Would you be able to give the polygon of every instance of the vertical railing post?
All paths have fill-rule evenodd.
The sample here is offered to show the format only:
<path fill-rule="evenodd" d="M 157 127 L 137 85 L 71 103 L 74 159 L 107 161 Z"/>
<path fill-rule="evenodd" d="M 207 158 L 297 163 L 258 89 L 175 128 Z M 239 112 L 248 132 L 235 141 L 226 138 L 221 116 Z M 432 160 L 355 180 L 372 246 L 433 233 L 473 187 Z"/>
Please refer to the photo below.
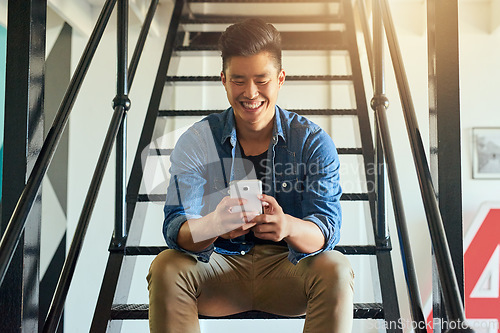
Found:
<path fill-rule="evenodd" d="M 412 318 L 416 325 L 415 332 L 422 333 L 427 332 L 425 324 L 425 318 L 423 314 L 416 274 L 408 233 L 406 219 L 402 202 L 402 197 L 392 144 L 386 112 L 389 105 L 389 101 L 385 95 L 384 76 L 383 45 L 383 35 L 381 10 L 379 2 L 375 1 L 373 4 L 373 17 L 374 65 L 373 63 L 374 72 L 373 76 L 374 82 L 374 96 L 371 102 L 371 106 L 375 113 L 375 120 L 378 130 L 377 134 L 379 134 L 384 156 L 387 163 L 387 170 L 389 183 L 391 190 L 391 194 L 398 233 L 402 258 L 404 263 L 405 274 Z M 379 224 L 377 232 L 377 237 L 382 237 L 383 233 L 387 231 L 387 225 Z"/>
<path fill-rule="evenodd" d="M 388 106 L 388 100 L 385 95 L 385 87 L 383 53 L 383 35 L 382 24 L 379 7 L 375 3 L 373 7 L 373 48 L 371 57 L 372 61 L 371 67 L 372 71 L 372 76 L 374 91 L 374 98 L 372 101 L 372 107 L 376 112 L 376 107 L 381 103 L 387 110 Z M 379 128 L 378 119 L 376 119 L 377 124 L 375 130 L 376 145 L 375 147 L 376 151 L 375 168 L 377 196 L 377 214 L 376 237 L 377 246 L 387 246 L 389 239 L 389 232 L 387 223 L 385 217 L 385 184 L 384 180 L 385 174 L 384 156 Z"/>
<path fill-rule="evenodd" d="M 385 208 L 386 210 L 385 191 L 385 166 L 384 157 L 381 139 L 380 138 L 379 125 L 376 123 L 375 132 L 375 163 L 374 167 L 375 179 L 376 200 L 376 216 L 377 220 L 376 227 L 376 246 L 382 248 L 391 248 L 389 230 L 387 222 Z"/>
<path fill-rule="evenodd" d="M 8 223 L 0 241 L 0 285 L 4 280 L 6 271 L 10 263 L 31 209 L 36 199 L 37 194 L 57 147 L 82 84 L 115 4 L 116 0 L 106 0 L 100 15 L 85 49 L 72 77 L 71 82 L 65 94 L 51 128 L 48 133 L 31 172 L 22 193 L 18 198 L 17 203 L 13 205 L 15 207 L 11 215 L 3 217 L 3 223 Z M 26 6 L 27 2 L 10 0 L 13 4 L 9 4 L 9 13 L 19 6 Z M 20 76 L 23 71 L 11 65 L 15 77 L 14 81 L 20 83 Z M 25 19 L 19 15 L 14 17 L 15 22 L 33 22 L 37 20 Z M 21 41 L 22 37 L 14 32 L 13 39 L 17 42 Z M 34 45 L 40 45 L 42 38 L 38 37 L 34 39 Z M 30 81 L 36 85 L 44 80 L 37 78 Z M 5 141 L 4 159 L 12 163 L 12 159 L 6 159 L 7 153 Z M 15 88 L 12 96 L 18 95 L 20 90 Z M 33 31 L 42 32 L 41 28 Z M 45 57 L 38 57 L 44 62 Z M 41 4 L 42 0 L 33 3 Z M 6 105 L 9 94 L 7 91 Z M 9 29 L 8 34 L 15 29 Z M 8 174 L 5 168 L 3 174 Z M 15 44 L 14 48 L 21 47 Z M 4 195 L 3 206 L 6 200 Z M 40 12 L 46 13 L 46 9 Z M 14 103 L 18 102 L 14 97 Z M 7 70 L 7 80 L 9 75 Z M 9 190 L 9 194 L 14 193 Z"/>
<path fill-rule="evenodd" d="M 379 0 L 382 12 L 383 20 L 394 69 L 407 130 L 418 179 L 432 243 L 437 264 L 447 316 L 450 326 L 458 327 L 458 330 L 451 329 L 446 331 L 474 332 L 465 322 L 465 312 L 456 277 L 441 214 L 426 155 L 420 132 L 405 70 L 394 24 L 387 0 Z M 458 15 L 456 12 L 446 14 Z"/>
<path fill-rule="evenodd" d="M 20 224 L 13 225 L 9 219 L 18 206 L 18 199 L 23 191 L 28 177 L 37 170 L 33 168 L 43 143 L 44 111 L 45 53 L 47 0 L 9 0 L 8 5 L 8 25 L 7 36 L 4 135 L 2 198 L 0 217 L 0 332 L 12 332 L 21 333 L 38 331 L 40 267 L 40 231 L 42 206 L 41 201 L 41 191 L 38 187 L 33 193 L 31 214 Z"/>
<path fill-rule="evenodd" d="M 127 140 L 126 136 L 127 122 L 127 112 L 130 107 L 130 101 L 128 97 L 128 77 L 127 73 L 128 61 L 128 0 L 118 0 L 117 15 L 117 94 L 113 101 L 113 108 L 122 107 L 124 111 L 123 120 L 119 130 L 116 142 L 116 180 L 115 213 L 115 224 L 112 245 L 114 247 L 122 248 L 126 239 L 127 234 L 126 201 L 126 160 Z"/>
<path fill-rule="evenodd" d="M 427 21 L 429 112 L 429 137 L 430 149 L 429 160 L 434 189 L 438 198 L 439 206 L 448 243 L 460 295 L 463 303 L 464 295 L 463 235 L 461 164 L 461 132 L 459 70 L 459 57 L 458 0 L 450 1 L 427 0 Z M 441 293 L 443 289 L 439 280 L 435 255 L 433 253 L 433 315 L 435 323 L 444 323 L 447 319 Z M 446 329 L 436 324 L 434 328 L 436 333 Z"/>

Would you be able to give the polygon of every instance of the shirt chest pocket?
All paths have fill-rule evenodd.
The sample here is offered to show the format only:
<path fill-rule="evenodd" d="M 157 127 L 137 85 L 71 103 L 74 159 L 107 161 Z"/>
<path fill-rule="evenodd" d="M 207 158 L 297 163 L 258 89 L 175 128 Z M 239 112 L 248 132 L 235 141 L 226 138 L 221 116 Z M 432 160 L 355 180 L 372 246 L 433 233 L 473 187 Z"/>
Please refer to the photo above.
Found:
<path fill-rule="evenodd" d="M 298 167 L 296 159 L 296 154 L 294 151 L 290 151 L 287 146 L 276 146 L 276 158 L 274 167 L 275 175 L 275 182 L 274 187 L 275 197 L 285 213 L 296 217 L 300 217 L 301 211 L 301 185 L 298 179 Z"/>
<path fill-rule="evenodd" d="M 275 197 L 285 213 L 296 217 L 300 217 L 302 209 L 301 210 L 302 194 L 302 188 L 297 176 L 298 175 L 285 175 L 287 176 L 276 177 L 275 188 Z"/>

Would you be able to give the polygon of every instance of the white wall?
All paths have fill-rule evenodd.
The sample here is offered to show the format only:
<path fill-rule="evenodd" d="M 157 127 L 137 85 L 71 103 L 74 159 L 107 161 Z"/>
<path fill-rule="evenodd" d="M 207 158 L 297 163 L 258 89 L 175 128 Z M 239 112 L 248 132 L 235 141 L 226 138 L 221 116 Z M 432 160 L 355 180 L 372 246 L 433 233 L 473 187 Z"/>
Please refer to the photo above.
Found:
<path fill-rule="evenodd" d="M 69 146 L 68 235 L 68 247 L 78 219 L 113 111 L 111 105 L 116 92 L 116 36 L 115 29 L 111 27 L 104 35 L 75 104 L 70 120 L 71 133 Z M 114 217 L 114 154 L 113 152 L 101 189 L 74 278 L 74 282 L 69 292 L 65 315 L 66 332 L 88 332 L 108 255 L 108 248 L 112 232 Z M 130 170 L 156 73 L 157 66 L 163 45 L 163 39 L 152 36 L 147 42 L 144 53 L 146 57 L 139 66 L 135 81 L 130 92 L 132 107 L 128 115 L 129 153 L 128 167 Z M 73 64 L 76 68 L 81 53 L 87 41 L 87 37 L 75 33 L 73 37 Z M 130 57 L 138 34 L 138 28 L 130 30 L 129 38 L 131 50 Z M 112 27 L 116 21 L 113 17 L 109 22 Z M 159 226 L 158 233 L 162 233 Z"/>
<path fill-rule="evenodd" d="M 490 27 L 480 19 L 483 13 L 490 10 L 488 6 L 474 10 L 474 6 L 468 5 L 461 6 L 460 44 L 461 60 L 460 69 L 461 108 L 462 116 L 462 165 L 463 197 L 463 208 L 465 228 L 467 230 L 481 204 L 486 201 L 500 200 L 500 180 L 490 180 L 472 179 L 472 128 L 479 127 L 500 127 L 500 116 L 498 98 L 500 91 L 500 28 L 490 33 Z"/>
<path fill-rule="evenodd" d="M 471 128 L 479 126 L 500 126 L 500 114 L 495 108 L 497 104 L 497 90 L 500 85 L 500 46 L 499 35 L 470 24 L 472 11 L 461 7 L 460 48 L 462 132 L 463 204 L 465 226 L 469 225 L 482 201 L 499 199 L 498 181 L 471 180 Z M 71 131 L 70 139 L 68 231 L 69 239 L 77 222 L 85 196 L 112 111 L 111 102 L 115 94 L 115 33 L 113 29 L 105 35 L 76 102 L 70 121 Z M 113 220 L 113 193 L 114 171 L 108 169 L 89 229 L 87 238 L 68 299 L 65 315 L 66 332 L 87 332 L 89 327 L 107 258 L 107 249 L 111 235 Z M 428 234 L 407 138 L 394 81 L 390 79 L 387 84 L 387 94 L 391 101 L 391 106 L 388 114 L 393 130 L 392 134 L 409 228 L 424 303 L 431 287 Z M 408 29 L 408 22 L 402 19 L 397 21 L 401 46 L 420 126 L 426 143 L 428 140 L 427 54 L 425 33 L 419 25 L 424 23 L 416 22 Z M 132 162 L 145 111 L 147 107 L 159 57 L 163 44 L 163 38 L 153 37 L 147 42 L 145 53 L 146 60 L 141 62 L 131 93 L 132 107 L 129 113 L 129 167 Z M 139 259 L 134 288 L 129 301 L 138 303 L 147 302 L 145 277 L 151 258 Z M 366 236 L 357 234 L 356 229 L 364 226 L 362 209 L 354 208 L 345 216 L 343 241 L 347 242 L 353 239 L 363 240 Z M 161 206 L 152 205 L 149 211 L 147 231 L 144 243 L 161 242 Z M 357 286 L 356 300 L 361 301 L 373 297 L 370 283 L 364 283 L 370 274 L 369 266 L 360 261 L 357 265 Z M 200 104 L 212 107 L 212 91 L 217 90 L 217 102 L 224 98 L 222 87 L 213 86 L 205 90 Z M 295 95 L 305 106 L 310 103 L 304 92 L 290 86 L 288 94 L 284 88 L 279 102 L 285 104 L 287 95 Z M 282 333 L 287 325 L 286 332 L 301 332 L 301 321 L 278 322 L 273 329 Z M 405 300 L 404 282 L 397 249 L 394 253 L 400 299 Z M 87 39 L 75 33 L 73 41 L 74 63 L 75 67 Z M 233 320 L 230 326 L 224 326 L 224 332 L 233 327 L 241 332 L 255 331 L 258 323 L 245 324 Z M 127 332 L 147 331 L 147 323 L 126 323 Z M 219 322 L 202 323 L 205 332 L 221 331 Z M 344 126 L 344 130 L 335 128 L 334 139 L 348 135 L 352 128 Z M 177 94 L 175 102 L 179 105 L 193 99 L 193 95 L 183 96 Z M 130 44 L 135 42 L 139 30 L 135 27 L 131 32 Z M 394 249 L 398 244 L 394 228 L 391 222 Z M 295 66 L 295 58 L 285 59 L 285 65 Z M 271 332 L 270 326 L 258 326 L 264 332 Z M 287 68 L 289 75 L 301 68 Z M 323 122 L 323 126 L 334 129 L 335 125 Z M 408 318 L 408 309 L 403 309 L 404 316 Z M 359 328 L 354 331 L 367 331 L 368 328 Z M 213 65 L 204 65 L 205 70 Z M 208 61 L 216 64 L 217 59 Z"/>

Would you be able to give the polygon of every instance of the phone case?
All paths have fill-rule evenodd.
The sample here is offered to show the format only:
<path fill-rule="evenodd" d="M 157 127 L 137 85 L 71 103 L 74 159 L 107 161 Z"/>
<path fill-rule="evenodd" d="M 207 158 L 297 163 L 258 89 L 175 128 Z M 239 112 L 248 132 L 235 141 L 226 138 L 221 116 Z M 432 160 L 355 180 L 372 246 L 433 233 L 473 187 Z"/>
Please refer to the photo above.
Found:
<path fill-rule="evenodd" d="M 262 215 L 262 204 L 258 197 L 258 196 L 262 194 L 262 182 L 259 180 L 239 180 L 230 182 L 230 189 L 229 189 L 231 198 L 243 198 L 248 201 L 243 205 L 238 206 L 234 206 L 232 209 L 233 212 L 257 212 Z"/>

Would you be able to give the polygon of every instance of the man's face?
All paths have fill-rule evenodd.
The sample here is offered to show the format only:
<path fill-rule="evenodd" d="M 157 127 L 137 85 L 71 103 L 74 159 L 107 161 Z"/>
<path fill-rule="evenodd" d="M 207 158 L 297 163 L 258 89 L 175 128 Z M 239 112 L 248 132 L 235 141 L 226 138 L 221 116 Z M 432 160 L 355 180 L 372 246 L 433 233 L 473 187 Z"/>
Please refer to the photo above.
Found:
<path fill-rule="evenodd" d="M 253 130 L 260 130 L 267 126 L 273 119 L 275 112 L 275 106 L 279 90 L 283 84 L 285 79 L 285 71 L 277 69 L 276 61 L 268 52 L 264 51 L 253 56 L 244 57 L 240 56 L 233 57 L 229 59 L 225 73 L 221 73 L 222 81 L 227 93 L 227 97 L 229 102 L 233 108 L 237 125 L 246 127 Z"/>

